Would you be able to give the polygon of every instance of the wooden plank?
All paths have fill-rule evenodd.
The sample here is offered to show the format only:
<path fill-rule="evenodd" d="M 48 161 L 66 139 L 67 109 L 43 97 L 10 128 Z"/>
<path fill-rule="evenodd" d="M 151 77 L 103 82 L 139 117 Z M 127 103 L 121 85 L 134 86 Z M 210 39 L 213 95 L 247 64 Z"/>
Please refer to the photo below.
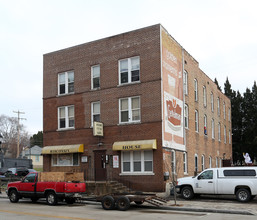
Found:
<path fill-rule="evenodd" d="M 67 182 L 76 181 L 83 182 L 84 180 L 84 173 L 82 172 L 77 173 L 59 172 L 39 172 L 38 175 L 38 181 L 41 182 Z"/>

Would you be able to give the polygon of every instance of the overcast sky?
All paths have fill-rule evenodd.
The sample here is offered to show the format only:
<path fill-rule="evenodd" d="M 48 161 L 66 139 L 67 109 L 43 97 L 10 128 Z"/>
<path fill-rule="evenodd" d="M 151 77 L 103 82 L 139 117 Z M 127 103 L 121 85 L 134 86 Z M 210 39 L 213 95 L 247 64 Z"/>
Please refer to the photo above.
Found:
<path fill-rule="evenodd" d="M 222 89 L 227 76 L 234 90 L 239 90 L 242 94 L 247 87 L 251 89 L 257 77 L 257 0 L 251 0 L 130 0 L 21 0 L 0 0 L 0 69 L 1 73 L 0 84 L 0 113 L 13 117 L 18 117 L 13 111 L 21 111 L 26 113 L 21 116 L 27 119 L 22 121 L 31 135 L 42 129 L 42 102 L 43 54 L 95 40 L 133 30 L 160 23 L 199 63 L 200 67 L 212 80 L 216 77 Z"/>

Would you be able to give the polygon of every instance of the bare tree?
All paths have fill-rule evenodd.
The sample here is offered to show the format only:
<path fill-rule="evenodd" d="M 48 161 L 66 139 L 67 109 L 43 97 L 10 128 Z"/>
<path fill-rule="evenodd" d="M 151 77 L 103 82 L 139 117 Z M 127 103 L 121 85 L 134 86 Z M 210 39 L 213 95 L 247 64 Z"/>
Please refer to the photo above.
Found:
<path fill-rule="evenodd" d="M 17 153 L 17 125 L 18 127 L 17 119 L 13 117 L 11 117 L 4 115 L 0 115 L 0 133 L 1 133 L 3 137 L 3 141 L 2 148 L 5 156 L 8 157 L 15 158 Z M 20 152 L 23 147 L 28 146 L 29 146 L 29 135 L 27 131 L 25 129 L 24 125 L 20 124 L 20 148 Z"/>

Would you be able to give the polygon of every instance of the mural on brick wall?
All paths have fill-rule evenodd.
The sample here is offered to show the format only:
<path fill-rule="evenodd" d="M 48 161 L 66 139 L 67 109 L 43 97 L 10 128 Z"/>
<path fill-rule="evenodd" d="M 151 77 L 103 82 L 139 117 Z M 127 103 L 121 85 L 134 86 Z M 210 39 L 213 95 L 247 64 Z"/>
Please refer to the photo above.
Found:
<path fill-rule="evenodd" d="M 170 35 L 162 28 L 161 34 L 162 44 L 162 66 L 163 88 L 163 138 L 163 146 L 174 149 L 181 150 L 185 150 L 184 140 L 183 121 L 183 87 L 182 54 L 182 49 Z"/>

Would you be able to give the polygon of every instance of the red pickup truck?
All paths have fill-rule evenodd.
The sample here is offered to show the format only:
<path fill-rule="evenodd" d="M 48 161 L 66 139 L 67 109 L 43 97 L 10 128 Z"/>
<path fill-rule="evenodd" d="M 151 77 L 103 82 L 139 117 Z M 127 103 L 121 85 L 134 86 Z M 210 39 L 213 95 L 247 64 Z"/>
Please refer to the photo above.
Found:
<path fill-rule="evenodd" d="M 60 201 L 64 200 L 69 204 L 74 203 L 77 197 L 81 197 L 82 193 L 86 193 L 86 184 L 82 182 L 38 182 L 38 173 L 33 172 L 25 176 L 21 181 L 9 183 L 7 187 L 7 194 L 9 198 L 11 203 L 18 203 L 19 199 L 26 198 L 31 198 L 32 202 L 36 202 L 40 198 L 46 198 L 47 204 L 50 205 L 56 205 Z"/>

